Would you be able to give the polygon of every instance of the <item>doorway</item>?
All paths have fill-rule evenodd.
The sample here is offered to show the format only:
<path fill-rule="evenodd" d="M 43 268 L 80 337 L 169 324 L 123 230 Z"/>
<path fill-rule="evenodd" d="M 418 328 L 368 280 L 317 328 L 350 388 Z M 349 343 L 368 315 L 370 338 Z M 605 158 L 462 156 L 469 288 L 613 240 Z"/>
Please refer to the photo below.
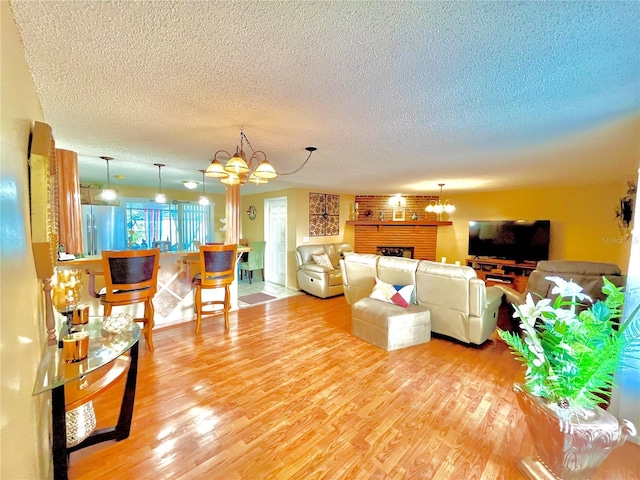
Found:
<path fill-rule="evenodd" d="M 281 197 L 277 198 L 264 199 L 265 214 L 264 237 L 266 241 L 265 258 L 265 281 L 286 287 L 287 257 L 287 197 Z"/>

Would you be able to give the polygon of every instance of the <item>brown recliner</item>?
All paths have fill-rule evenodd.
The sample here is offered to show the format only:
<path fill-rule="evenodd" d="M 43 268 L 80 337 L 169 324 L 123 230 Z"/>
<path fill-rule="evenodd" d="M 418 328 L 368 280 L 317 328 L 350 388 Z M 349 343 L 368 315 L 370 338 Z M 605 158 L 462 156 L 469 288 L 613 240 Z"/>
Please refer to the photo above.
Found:
<path fill-rule="evenodd" d="M 510 318 L 514 310 L 512 306 L 524 304 L 528 293 L 532 294 L 536 302 L 540 297 L 554 300 L 558 296 L 551 293 L 555 284 L 545 278 L 553 276 L 561 277 L 567 281 L 571 280 L 583 288 L 583 292 L 591 297 L 593 301 L 602 300 L 607 296 L 602 293 L 603 276 L 617 286 L 624 286 L 625 278 L 620 269 L 616 264 L 582 261 L 540 261 L 530 276 L 524 293 L 520 293 L 507 286 L 497 285 L 505 294 L 502 308 L 506 306 Z"/>

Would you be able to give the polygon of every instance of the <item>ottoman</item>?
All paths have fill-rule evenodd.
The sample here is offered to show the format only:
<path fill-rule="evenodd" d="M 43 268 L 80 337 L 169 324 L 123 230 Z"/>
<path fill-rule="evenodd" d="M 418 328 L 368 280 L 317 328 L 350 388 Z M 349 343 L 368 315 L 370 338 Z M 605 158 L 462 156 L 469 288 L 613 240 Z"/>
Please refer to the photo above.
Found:
<path fill-rule="evenodd" d="M 384 350 L 390 351 L 429 342 L 431 337 L 431 323 L 429 310 L 424 307 L 412 304 L 407 308 L 367 297 L 359 300 L 352 305 L 352 334 Z"/>

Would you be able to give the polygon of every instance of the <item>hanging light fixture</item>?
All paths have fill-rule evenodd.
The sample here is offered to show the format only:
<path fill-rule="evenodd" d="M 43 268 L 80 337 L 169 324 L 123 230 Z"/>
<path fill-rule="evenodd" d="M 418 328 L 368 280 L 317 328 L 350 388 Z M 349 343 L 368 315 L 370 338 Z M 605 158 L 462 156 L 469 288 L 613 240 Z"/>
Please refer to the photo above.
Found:
<path fill-rule="evenodd" d="M 438 221 L 442 221 L 442 214 L 445 213 L 449 215 L 456 211 L 455 206 L 447 199 L 443 204 L 441 201 L 443 186 L 446 184 L 442 183 L 437 185 L 439 185 L 440 189 L 440 196 L 437 202 L 433 200 L 430 203 L 425 209 L 426 212 L 431 213 L 435 213 Z"/>
<path fill-rule="evenodd" d="M 268 183 L 268 181 L 276 178 L 281 175 L 290 175 L 299 171 L 308 161 L 311 155 L 318 148 L 314 147 L 306 147 L 309 155 L 303 164 L 296 171 L 285 173 L 277 173 L 275 169 L 270 163 L 264 151 L 255 151 L 241 128 L 240 137 L 240 145 L 236 147 L 236 151 L 234 155 L 230 155 L 226 150 L 218 150 L 215 154 L 213 159 L 206 170 L 204 175 L 215 178 L 219 178 L 222 183 L 228 185 L 245 184 L 247 181 L 258 184 Z M 248 161 L 244 151 L 244 142 L 250 147 L 252 153 Z M 230 159 L 223 165 L 219 159 L 219 155 L 225 155 Z"/>
<path fill-rule="evenodd" d="M 184 181 L 182 182 L 186 189 L 192 190 L 196 188 L 197 186 L 197 182 L 192 180 L 187 180 L 189 181 Z"/>
<path fill-rule="evenodd" d="M 199 170 L 202 174 L 202 194 L 199 199 L 199 204 L 202 206 L 206 206 L 210 204 L 209 200 L 206 196 L 205 191 L 205 176 L 206 170 Z"/>
<path fill-rule="evenodd" d="M 114 157 L 103 156 L 99 158 L 101 158 L 107 162 L 107 188 L 102 190 L 102 199 L 106 201 L 116 200 L 115 199 L 117 195 L 115 190 L 110 188 L 110 178 L 109 163 Z"/>
<path fill-rule="evenodd" d="M 155 202 L 158 203 L 164 204 L 166 202 L 166 198 L 164 194 L 162 192 L 161 169 L 161 168 L 165 166 L 165 164 L 158 163 L 154 163 L 154 165 L 158 167 L 159 187 L 159 191 L 156 195 L 155 198 Z"/>

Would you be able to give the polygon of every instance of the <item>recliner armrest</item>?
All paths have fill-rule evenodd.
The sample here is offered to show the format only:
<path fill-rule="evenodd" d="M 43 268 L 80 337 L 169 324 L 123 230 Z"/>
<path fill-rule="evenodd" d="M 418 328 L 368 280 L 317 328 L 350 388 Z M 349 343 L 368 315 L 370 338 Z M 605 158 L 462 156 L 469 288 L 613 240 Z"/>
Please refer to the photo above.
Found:
<path fill-rule="evenodd" d="M 505 296 L 505 300 L 509 303 L 513 305 L 520 305 L 524 303 L 526 298 L 524 293 L 521 293 L 510 287 L 502 285 L 496 285 L 492 288 L 498 289 L 503 292 Z"/>
<path fill-rule="evenodd" d="M 326 267 L 322 266 L 312 263 L 304 263 L 306 264 L 302 264 L 298 270 L 312 272 L 323 273 L 327 273 L 337 269 L 334 269 L 330 270 Z"/>
<path fill-rule="evenodd" d="M 501 303 L 504 292 L 497 287 L 493 286 L 486 288 L 486 297 L 487 307 L 490 307 L 496 303 Z"/>

